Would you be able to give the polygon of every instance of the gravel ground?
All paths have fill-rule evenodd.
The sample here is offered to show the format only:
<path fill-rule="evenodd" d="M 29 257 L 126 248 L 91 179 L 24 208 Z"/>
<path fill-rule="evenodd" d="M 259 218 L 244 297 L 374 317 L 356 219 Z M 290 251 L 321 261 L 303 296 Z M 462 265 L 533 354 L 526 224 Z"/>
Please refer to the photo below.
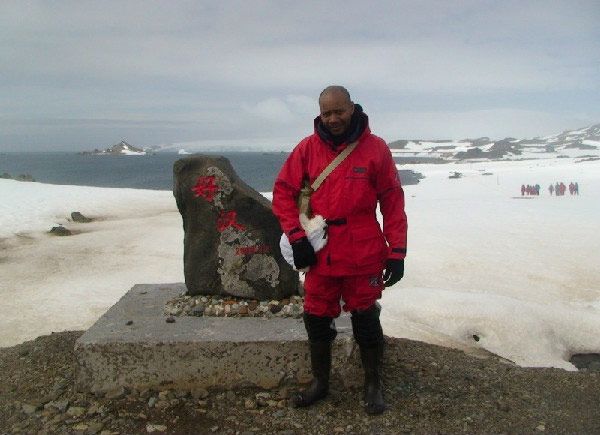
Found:
<path fill-rule="evenodd" d="M 49 433 L 114 434 L 148 433 L 251 434 L 318 434 L 477 433 L 600 433 L 600 373 L 590 371 L 568 372 L 558 369 L 536 369 L 516 367 L 493 357 L 483 359 L 467 355 L 459 351 L 402 339 L 388 339 L 385 363 L 385 391 L 389 409 L 381 416 L 371 417 L 364 414 L 360 402 L 360 389 L 344 391 L 333 381 L 329 398 L 309 409 L 293 409 L 288 404 L 289 391 L 285 388 L 275 391 L 250 390 L 223 392 L 200 390 L 188 392 L 164 391 L 114 391 L 102 397 L 76 391 L 73 383 L 75 368 L 73 348 L 82 331 L 51 334 L 10 348 L 0 348 L 0 433 Z"/>

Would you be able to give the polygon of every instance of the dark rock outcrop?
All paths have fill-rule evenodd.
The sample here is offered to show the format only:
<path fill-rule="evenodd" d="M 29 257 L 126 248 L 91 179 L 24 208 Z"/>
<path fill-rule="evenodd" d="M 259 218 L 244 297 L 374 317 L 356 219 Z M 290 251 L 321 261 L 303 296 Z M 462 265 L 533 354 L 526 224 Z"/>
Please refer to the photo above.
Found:
<path fill-rule="evenodd" d="M 19 181 L 34 182 L 36 181 L 31 174 L 20 174 L 15 177 L 15 180 Z"/>
<path fill-rule="evenodd" d="M 471 148 L 466 151 L 462 151 L 455 154 L 455 158 L 459 160 L 466 159 L 480 158 L 484 158 L 489 154 L 484 152 L 479 148 L 475 147 L 476 148 Z"/>
<path fill-rule="evenodd" d="M 587 354 L 575 354 L 568 360 L 580 370 L 584 370 L 600 372 L 600 353 L 589 353 Z"/>
<path fill-rule="evenodd" d="M 415 185 L 419 183 L 421 179 L 424 179 L 425 177 L 423 174 L 412 170 L 399 170 L 400 179 L 403 186 L 410 185 Z"/>
<path fill-rule="evenodd" d="M 183 220 L 184 236 L 184 274 L 189 295 L 208 294 L 228 295 L 259 299 L 281 299 L 298 293 L 298 275 L 284 260 L 279 250 L 280 226 L 272 212 L 270 202 L 240 179 L 226 158 L 201 155 L 196 155 L 176 161 L 174 165 L 174 183 L 173 192 Z"/>
<path fill-rule="evenodd" d="M 52 228 L 49 232 L 51 235 L 60 236 L 68 236 L 72 235 L 71 231 L 61 225 Z"/>
<path fill-rule="evenodd" d="M 10 173 L 6 172 L 3 172 L 0 176 L 0 178 L 5 179 L 13 179 L 17 181 L 35 182 L 36 181 L 32 175 L 28 174 L 20 174 L 14 177 L 12 177 Z"/>
<path fill-rule="evenodd" d="M 74 222 L 83 223 L 88 223 L 92 222 L 92 219 L 86 217 L 79 212 L 72 212 L 71 214 L 71 218 Z"/>

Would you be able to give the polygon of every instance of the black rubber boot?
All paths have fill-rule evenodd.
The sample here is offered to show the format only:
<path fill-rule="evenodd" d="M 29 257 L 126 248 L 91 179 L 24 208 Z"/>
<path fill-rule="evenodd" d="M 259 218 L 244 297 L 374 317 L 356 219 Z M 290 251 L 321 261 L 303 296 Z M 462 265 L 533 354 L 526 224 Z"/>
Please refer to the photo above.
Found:
<path fill-rule="evenodd" d="M 331 368 L 331 342 L 322 342 L 310 343 L 310 349 L 311 365 L 313 376 L 312 384 L 304 391 L 296 393 L 293 397 L 293 403 L 295 407 L 307 407 L 324 398 L 328 395 L 329 389 L 329 380 Z"/>
<path fill-rule="evenodd" d="M 381 414 L 385 411 L 386 407 L 383 397 L 382 378 L 383 352 L 383 342 L 379 342 L 377 346 L 373 347 L 360 346 L 361 359 L 365 375 L 365 390 L 364 394 L 365 410 L 367 414 L 373 415 L 377 415 Z"/>
<path fill-rule="evenodd" d="M 368 414 L 373 415 L 377 415 L 383 413 L 386 407 L 383 397 L 382 380 L 383 353 L 384 343 L 383 333 L 379 318 L 381 307 L 376 303 L 365 310 L 352 311 L 352 324 L 354 337 L 360 348 L 361 360 L 365 375 L 364 394 L 365 409 Z"/>

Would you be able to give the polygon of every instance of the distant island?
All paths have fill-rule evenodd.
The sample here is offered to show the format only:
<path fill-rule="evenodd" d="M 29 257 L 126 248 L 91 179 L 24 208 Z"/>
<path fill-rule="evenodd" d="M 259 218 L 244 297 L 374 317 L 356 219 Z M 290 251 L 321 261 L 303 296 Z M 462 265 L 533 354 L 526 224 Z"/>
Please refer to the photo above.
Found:
<path fill-rule="evenodd" d="M 486 136 L 475 139 L 449 140 L 429 140 L 415 139 L 399 140 L 388 143 L 394 157 L 405 163 L 442 163 L 463 161 L 467 160 L 472 161 L 501 160 L 543 158 L 563 158 L 570 156 L 588 160 L 595 160 L 600 159 L 600 123 L 585 128 L 565 131 L 559 134 L 529 139 L 517 139 L 509 137 L 501 140 L 492 140 Z"/>
<path fill-rule="evenodd" d="M 122 141 L 104 150 L 95 149 L 92 151 L 84 151 L 78 154 L 87 155 L 145 155 L 149 153 L 144 149 L 135 147 L 128 143 L 124 139 Z"/>
<path fill-rule="evenodd" d="M 595 124 L 587 127 L 542 137 L 517 139 L 512 137 L 496 140 L 488 137 L 468 138 L 458 140 L 448 139 L 404 139 L 392 141 L 387 144 L 398 163 L 410 164 L 427 163 L 443 163 L 452 162 L 549 158 L 563 158 L 570 156 L 588 160 L 600 160 L 600 124 Z M 222 153 L 239 152 L 287 153 L 291 151 L 278 149 L 268 150 L 251 144 L 245 145 L 235 141 L 231 144 L 204 145 L 200 142 L 168 143 L 137 148 L 124 140 L 103 150 L 84 151 L 79 153 L 85 155 L 151 155 L 168 152 L 186 155 L 202 152 L 217 152 Z"/>

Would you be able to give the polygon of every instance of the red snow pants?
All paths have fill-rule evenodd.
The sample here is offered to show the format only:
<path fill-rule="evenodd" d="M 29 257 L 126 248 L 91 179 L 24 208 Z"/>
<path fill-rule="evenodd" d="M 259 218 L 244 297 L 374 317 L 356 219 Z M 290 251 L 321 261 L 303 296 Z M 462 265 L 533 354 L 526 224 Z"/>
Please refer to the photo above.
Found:
<path fill-rule="evenodd" d="M 384 286 L 381 273 L 377 274 L 344 276 L 330 276 L 320 275 L 310 271 L 305 275 L 304 290 L 304 311 L 315 316 L 336 318 L 341 314 L 340 299 L 344 302 L 343 311 L 363 310 L 368 308 L 380 299 Z"/>

